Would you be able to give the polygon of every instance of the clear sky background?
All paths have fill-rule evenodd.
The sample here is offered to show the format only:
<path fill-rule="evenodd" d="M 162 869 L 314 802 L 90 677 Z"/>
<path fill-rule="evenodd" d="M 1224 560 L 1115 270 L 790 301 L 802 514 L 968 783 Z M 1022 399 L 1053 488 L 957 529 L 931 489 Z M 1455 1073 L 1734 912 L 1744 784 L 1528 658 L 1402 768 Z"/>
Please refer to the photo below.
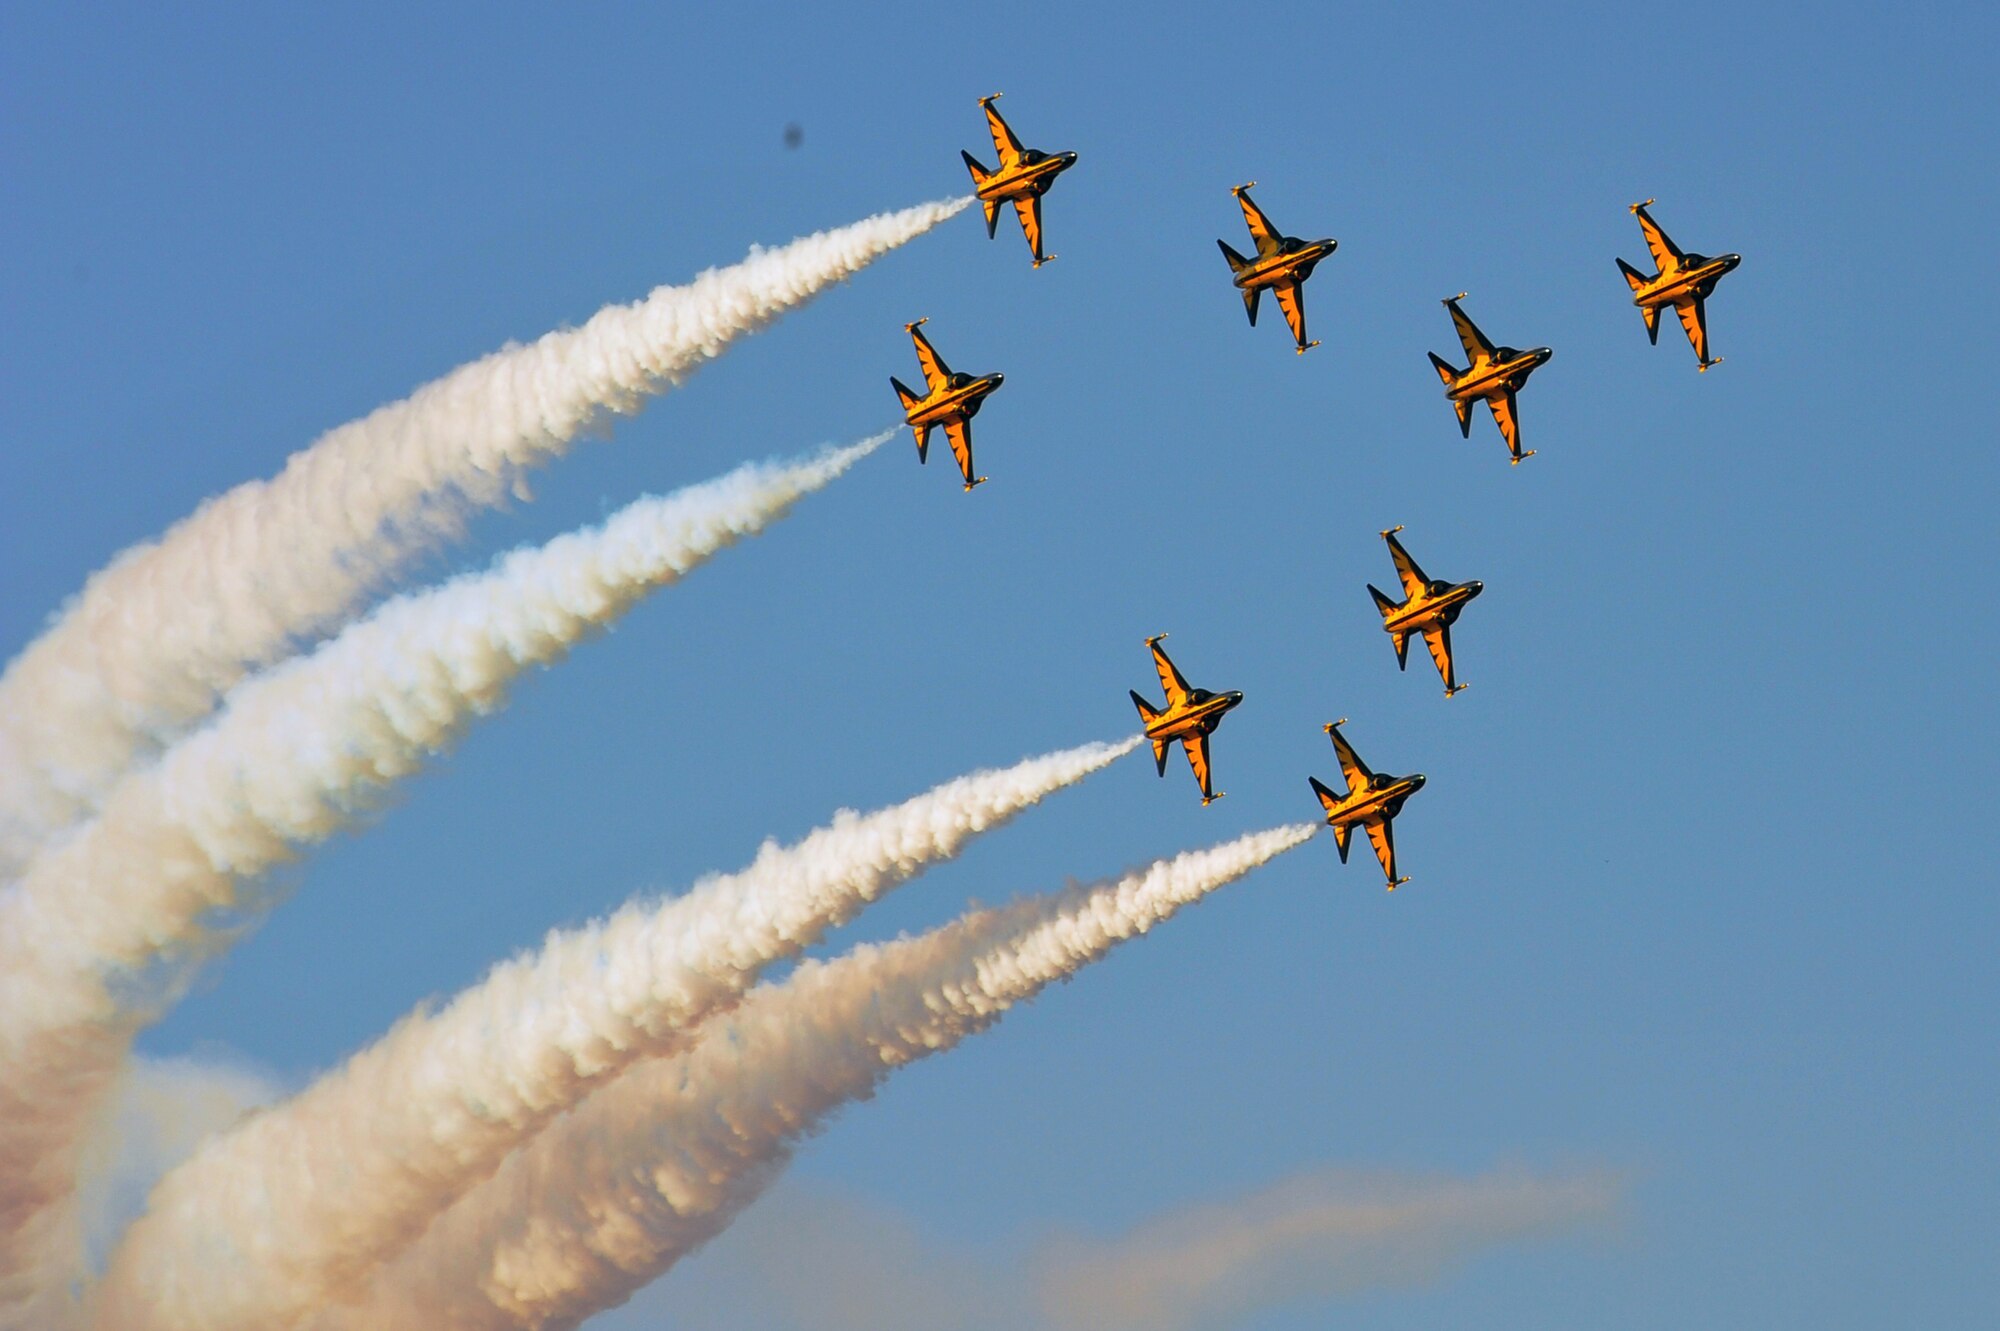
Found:
<path fill-rule="evenodd" d="M 1128 758 L 875 908 L 832 947 L 1316 812 L 1305 778 L 1337 771 L 1320 724 L 1339 715 L 1371 764 L 1431 778 L 1397 824 L 1406 889 L 1317 840 L 856 1108 L 801 1153 L 794 1178 L 984 1261 L 1055 1229 L 1114 1234 L 1160 1211 L 1325 1166 L 1440 1173 L 1606 1166 L 1629 1181 L 1615 1231 L 1495 1250 L 1424 1285 L 1268 1309 L 1243 1327 L 1978 1326 L 2000 1313 L 1994 883 L 1995 435 L 1991 402 L 1996 22 L 1972 7 L 1818 6 L 1806 22 L 1733 6 L 1466 9 L 902 7 L 871 15 L 749 5 L 432 10 L 15 6 L 0 23 L 0 643 L 16 651 L 93 568 L 320 434 L 471 358 L 771 242 L 967 188 L 958 149 L 991 158 L 975 97 L 993 91 L 1028 144 L 1082 155 L 1045 201 L 1050 266 L 1033 272 L 1011 216 L 990 243 L 974 210 L 833 291 L 534 480 L 535 500 L 480 519 L 435 577 L 744 461 L 868 435 L 899 418 L 886 378 L 916 370 L 902 323 L 920 316 L 955 367 L 1007 373 L 975 429 L 985 488 L 961 495 L 947 454 L 919 469 L 906 437 L 519 693 L 365 827 L 288 874 L 293 896 L 144 1046 L 225 1053 L 299 1082 L 548 929 L 748 860 L 758 846 L 971 769 L 1133 729 L 1127 688 L 1154 688 L 1142 638 L 1161 631 L 1194 684 L 1247 693 L 1213 740 L 1220 803 L 1203 810 L 1186 770 Z M 1651 348 L 1612 259 L 1646 259 L 1626 204 L 1644 197 L 1683 248 L 1745 256 L 1709 305 L 1719 369 L 1704 375 L 1671 322 Z M 1494 340 L 1556 349 L 1520 397 L 1528 463 L 1513 469 L 1484 410 L 1463 441 L 1423 353 L 1458 354 L 1438 298 L 1456 292 Z M 1249 179 L 1278 226 L 1341 241 L 1306 289 L 1314 352 L 1297 358 L 1274 308 L 1249 329 L 1214 239 L 1244 247 L 1230 186 Z M 1377 530 L 1396 523 L 1431 574 L 1487 584 L 1453 634 L 1468 692 L 1447 702 L 1421 651 L 1400 675 L 1363 584 L 1394 585 Z M 611 1326 L 656 1326 L 720 1244 Z"/>

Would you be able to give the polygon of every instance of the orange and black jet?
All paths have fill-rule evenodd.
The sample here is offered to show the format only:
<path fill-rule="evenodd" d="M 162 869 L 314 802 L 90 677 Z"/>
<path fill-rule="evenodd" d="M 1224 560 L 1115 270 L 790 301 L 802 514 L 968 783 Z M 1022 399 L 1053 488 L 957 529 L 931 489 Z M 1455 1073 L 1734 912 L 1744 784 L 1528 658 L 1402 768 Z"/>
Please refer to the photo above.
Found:
<path fill-rule="evenodd" d="M 952 372 L 918 329 L 927 319 L 904 325 L 912 337 L 926 383 L 926 393 L 918 394 L 892 376 L 890 380 L 904 407 L 906 421 L 914 430 L 920 463 L 926 462 L 929 437 L 932 428 L 943 425 L 961 471 L 967 492 L 989 478 L 973 475 L 970 419 L 976 415 L 984 398 L 1002 385 L 1005 377 L 999 373 L 977 376 Z"/>
<path fill-rule="evenodd" d="M 1242 702 L 1242 692 L 1214 693 L 1204 689 L 1192 689 L 1158 644 L 1168 635 L 1162 634 L 1147 639 L 1166 698 L 1165 710 L 1156 708 L 1134 690 L 1130 695 L 1144 723 L 1144 733 L 1151 742 L 1159 775 L 1164 776 L 1167 751 L 1176 738 L 1182 743 L 1202 794 L 1203 806 L 1222 796 L 1211 789 L 1208 737 L 1219 724 L 1224 714 Z"/>
<path fill-rule="evenodd" d="M 1319 261 L 1337 249 L 1337 240 L 1330 238 L 1309 241 L 1280 234 L 1246 192 L 1255 185 L 1255 181 L 1233 188 L 1255 245 L 1255 257 L 1241 255 L 1221 240 L 1217 242 L 1232 271 L 1234 284 L 1242 293 L 1251 326 L 1256 324 L 1260 293 L 1267 288 L 1273 292 L 1296 342 L 1298 354 L 1320 343 L 1306 340 L 1302 285 Z"/>
<path fill-rule="evenodd" d="M 961 154 L 974 182 L 976 195 L 983 207 L 990 238 L 995 235 L 1000 203 L 1012 201 L 1030 248 L 1034 268 L 1056 257 L 1042 252 L 1041 199 L 1059 174 L 1077 162 L 1076 152 L 1050 153 L 1025 148 L 992 104 L 1001 93 L 979 99 L 1000 162 L 997 170 L 989 171 L 968 152 Z"/>
<path fill-rule="evenodd" d="M 1455 584 L 1429 579 L 1396 539 L 1401 525 L 1381 532 L 1398 573 L 1405 599 L 1399 603 L 1371 584 L 1367 585 L 1394 645 L 1400 669 L 1405 668 L 1410 634 L 1419 632 L 1426 642 L 1449 698 L 1466 686 L 1456 682 L 1449 632 L 1467 602 L 1481 594 L 1484 585 L 1476 580 Z"/>
<path fill-rule="evenodd" d="M 1552 357 L 1552 348 L 1542 347 L 1526 351 L 1492 344 L 1456 303 L 1467 294 L 1463 292 L 1443 302 L 1449 311 L 1470 366 L 1461 372 L 1433 352 L 1429 357 L 1444 386 L 1445 394 L 1456 410 L 1463 437 L 1468 437 L 1474 404 L 1485 399 L 1509 449 L 1511 465 L 1534 453 L 1521 451 L 1515 396 L 1532 372 Z"/>
<path fill-rule="evenodd" d="M 1709 359 L 1704 303 L 1722 277 L 1740 264 L 1741 255 L 1727 254 L 1714 258 L 1681 251 L 1645 211 L 1655 200 L 1629 206 L 1639 221 L 1657 271 L 1649 278 L 1619 258 L 1618 265 L 1633 293 L 1633 303 L 1640 308 L 1651 341 L 1656 346 L 1660 311 L 1669 304 L 1674 308 L 1699 362 L 1702 373 L 1723 358 Z"/>
<path fill-rule="evenodd" d="M 1410 880 L 1397 875 L 1392 823 L 1408 798 L 1426 783 L 1423 774 L 1397 777 L 1372 772 L 1338 731 L 1345 718 L 1324 726 L 1332 741 L 1348 788 L 1345 794 L 1337 794 L 1315 778 L 1308 778 L 1324 809 L 1328 824 L 1333 828 L 1337 848 L 1343 863 L 1347 861 L 1351 835 L 1357 825 L 1365 828 L 1387 878 L 1389 891 Z"/>

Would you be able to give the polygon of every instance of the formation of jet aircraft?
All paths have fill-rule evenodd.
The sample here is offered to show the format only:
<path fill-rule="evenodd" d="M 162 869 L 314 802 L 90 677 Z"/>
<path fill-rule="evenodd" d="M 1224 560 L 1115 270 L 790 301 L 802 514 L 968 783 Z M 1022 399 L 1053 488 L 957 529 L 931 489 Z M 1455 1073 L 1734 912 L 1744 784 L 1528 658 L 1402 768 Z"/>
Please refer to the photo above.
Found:
<path fill-rule="evenodd" d="M 1253 181 L 1233 189 L 1254 243 L 1255 257 L 1244 256 L 1219 239 L 1217 243 L 1230 268 L 1234 285 L 1241 291 L 1251 326 L 1256 325 L 1260 293 L 1271 290 L 1295 339 L 1298 355 L 1320 343 L 1306 339 L 1302 284 L 1310 277 L 1317 263 L 1335 250 L 1338 243 L 1333 237 L 1308 241 L 1279 232 L 1247 192 L 1257 184 Z"/>
<path fill-rule="evenodd" d="M 1531 374 L 1554 354 L 1548 346 L 1524 350 L 1492 343 L 1461 308 L 1464 292 L 1444 301 L 1468 363 L 1462 370 L 1434 352 L 1429 357 L 1466 438 L 1476 404 L 1485 401 L 1515 463 L 1535 454 L 1522 448 L 1517 395 Z M 1273 293 L 1300 354 L 1320 343 L 1307 337 L 1302 285 L 1339 243 L 1330 237 L 1310 241 L 1281 233 L 1251 197 L 1254 181 L 1232 189 L 1254 244 L 1249 256 L 1217 240 L 1253 328 L 1264 291 Z M 1680 250 L 1649 215 L 1652 199 L 1632 206 L 1657 270 L 1650 276 L 1617 259 L 1654 345 L 1662 309 L 1674 308 L 1703 371 L 1721 361 L 1708 355 L 1705 303 L 1721 278 L 1741 263 L 1736 253 L 1713 258 Z M 1381 531 L 1403 592 L 1400 601 L 1371 584 L 1367 586 L 1403 670 L 1412 636 L 1422 636 L 1449 699 L 1466 687 L 1456 676 L 1450 632 L 1466 605 L 1484 590 L 1480 581 L 1455 583 L 1429 578 L 1398 540 L 1401 525 Z M 1051 153 L 1025 148 L 995 106 L 998 93 L 979 99 L 999 163 L 990 170 L 969 152 L 961 152 L 984 212 L 989 238 L 996 236 L 1000 206 L 1012 203 L 1036 269 L 1055 257 L 1043 249 L 1041 201 L 1059 175 L 1078 161 L 1076 152 Z M 1427 778 L 1420 774 L 1399 777 L 1372 772 L 1340 732 L 1346 718 L 1326 725 L 1347 788 L 1340 793 L 1309 777 L 1345 864 L 1355 827 L 1365 829 L 1391 890 L 1410 880 L 1397 874 L 1392 822 Z M 1244 694 L 1192 688 L 1161 646 L 1165 633 L 1146 639 L 1165 698 L 1162 707 L 1131 691 L 1160 775 L 1164 778 L 1168 751 L 1178 741 L 1187 757 L 1205 806 L 1223 795 L 1212 788 L 1209 737 Z M 970 375 L 952 371 L 921 332 L 921 319 L 907 325 L 925 378 L 921 394 L 891 376 L 924 463 L 932 429 L 943 426 L 969 492 L 988 478 L 973 474 L 970 422 L 985 398 L 1003 384 L 1002 374 Z"/>
<path fill-rule="evenodd" d="M 1399 777 L 1372 772 L 1339 731 L 1346 718 L 1325 725 L 1324 729 L 1332 741 L 1347 789 L 1337 794 L 1313 776 L 1308 779 L 1322 805 L 1342 862 L 1346 863 L 1353 829 L 1357 826 L 1364 827 L 1387 879 L 1387 888 L 1392 891 L 1410 879 L 1397 876 L 1392 823 L 1409 797 L 1427 782 L 1422 773 Z"/>
<path fill-rule="evenodd" d="M 990 478 L 974 476 L 970 422 L 985 398 L 1001 386 L 1005 377 L 998 373 L 976 376 L 952 371 L 919 330 L 928 319 L 920 319 L 904 326 L 912 338 L 927 387 L 920 395 L 891 375 L 891 382 L 904 408 L 906 422 L 914 431 L 920 464 L 926 462 L 930 430 L 942 424 L 962 473 L 967 493 Z"/>
<path fill-rule="evenodd" d="M 1733 253 L 1714 258 L 1681 251 L 1645 210 L 1655 201 L 1650 199 L 1629 207 L 1638 220 L 1657 270 L 1648 278 L 1621 259 L 1616 260 L 1633 293 L 1633 302 L 1642 312 L 1651 343 L 1657 344 L 1659 312 L 1670 304 L 1676 312 L 1703 372 L 1722 360 L 1708 357 L 1705 301 L 1721 278 L 1740 264 L 1741 256 Z"/>
<path fill-rule="evenodd" d="M 1159 644 L 1167 635 L 1162 633 L 1146 640 L 1167 699 L 1164 708 L 1156 708 L 1135 690 L 1130 692 L 1152 746 L 1159 775 L 1164 776 L 1168 750 L 1175 739 L 1181 742 L 1201 792 L 1204 807 L 1225 794 L 1212 791 L 1208 739 L 1226 713 L 1244 700 L 1240 691 L 1219 694 L 1191 687 Z"/>
<path fill-rule="evenodd" d="M 1002 94 L 996 93 L 980 99 L 1000 165 L 989 172 L 969 151 L 961 153 L 975 186 L 975 195 L 983 206 L 990 239 L 995 236 L 1000 203 L 1011 202 L 1016 210 L 1035 268 L 1058 256 L 1043 254 L 1042 239 L 1041 199 L 1060 173 L 1076 163 L 1076 152 L 1048 153 L 1024 147 L 993 104 Z"/>
<path fill-rule="evenodd" d="M 1533 450 L 1521 451 L 1516 395 L 1534 370 L 1551 358 L 1552 348 L 1541 347 L 1526 351 L 1492 344 L 1458 305 L 1465 292 L 1444 300 L 1470 365 L 1460 371 L 1433 352 L 1429 357 L 1457 414 L 1463 437 L 1469 437 L 1473 406 L 1484 399 L 1508 447 L 1511 466 L 1534 454 Z"/>
<path fill-rule="evenodd" d="M 1428 578 L 1395 537 L 1404 528 L 1400 525 L 1380 532 L 1387 544 L 1404 592 L 1404 601 L 1395 601 L 1372 584 L 1367 585 L 1396 651 L 1399 669 L 1406 668 L 1408 641 L 1412 633 L 1422 634 L 1449 698 L 1466 687 L 1456 680 L 1450 641 L 1450 629 L 1467 603 L 1483 591 L 1483 584 L 1475 581 L 1454 584 Z"/>

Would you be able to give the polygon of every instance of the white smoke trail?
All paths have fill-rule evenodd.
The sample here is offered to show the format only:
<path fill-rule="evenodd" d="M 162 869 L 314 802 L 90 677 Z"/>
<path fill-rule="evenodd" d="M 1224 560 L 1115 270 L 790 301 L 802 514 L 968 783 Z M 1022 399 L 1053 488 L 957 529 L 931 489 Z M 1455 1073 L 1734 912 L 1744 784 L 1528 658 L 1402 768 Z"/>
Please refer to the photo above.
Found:
<path fill-rule="evenodd" d="M 66 1200 L 74 1181 L 74 1144 L 138 1028 L 149 1021 L 199 959 L 231 937 L 231 923 L 258 906 L 245 885 L 304 847 L 349 825 L 363 801 L 414 770 L 472 718 L 497 706 L 521 671 L 558 659 L 579 639 L 740 538 L 758 531 L 891 437 L 886 434 L 797 463 L 752 465 L 665 498 L 640 499 L 599 527 L 505 556 L 492 569 L 389 602 L 316 650 L 239 687 L 211 725 L 175 745 L 156 766 L 120 782 L 98 817 L 40 856 L 0 901 L 0 1174 L 0 1322 L 48 1286 L 48 1262 L 65 1260 L 58 1240 L 67 1222 L 51 1204 Z"/>
<path fill-rule="evenodd" d="M 1318 826 L 1299 823 L 1164 860 L 1117 880 L 974 914 L 917 938 L 861 948 L 830 962 L 803 962 L 785 982 L 753 990 L 733 1015 L 711 1022 L 685 1057 L 640 1063 L 554 1123 L 442 1216 L 376 1279 L 365 1302 L 324 1312 L 307 1324 L 319 1330 L 420 1331 L 566 1327 L 621 1301 L 726 1226 L 781 1170 L 794 1143 L 819 1129 L 840 1106 L 866 1097 L 897 1067 L 954 1046 L 1021 1002 L 1226 883 L 1311 838 Z"/>
<path fill-rule="evenodd" d="M 1252 1191 L 1174 1206 L 1117 1235 L 1086 1234 L 1066 1225 L 1044 1229 L 1024 1246 L 1019 1239 L 975 1248 L 941 1241 L 934 1227 L 872 1199 L 789 1178 L 771 1189 L 691 1264 L 590 1325 L 685 1331 L 1056 1331 L 1226 1331 L 1265 1321 L 1274 1309 L 1333 1311 L 1330 1303 L 1362 1292 L 1439 1283 L 1494 1250 L 1571 1238 L 1601 1241 L 1620 1225 L 1629 1180 L 1602 1166 L 1540 1170 L 1505 1163 L 1469 1175 L 1309 1166 Z"/>
<path fill-rule="evenodd" d="M 701 1022 L 735 1003 L 768 963 L 797 953 L 891 887 L 958 852 L 974 838 L 1134 749 L 1137 737 L 1115 744 L 1092 744 L 955 780 L 902 804 L 864 816 L 846 813 L 791 848 L 768 843 L 748 869 L 704 880 L 676 901 L 628 906 L 603 923 L 550 937 L 537 955 L 508 962 L 438 1013 L 419 1013 L 307 1091 L 214 1142 L 165 1180 L 119 1249 L 100 1291 L 100 1316 L 109 1326 L 162 1328 L 270 1328 L 294 1325 L 309 1312 L 357 1297 L 367 1276 L 546 1123 L 632 1063 L 683 1048 Z"/>
<path fill-rule="evenodd" d="M 93 813 L 120 774 L 201 720 L 248 670 L 273 662 L 339 622 L 458 524 L 469 507 L 493 503 L 516 485 L 521 471 L 557 457 L 604 412 L 631 412 L 647 397 L 679 382 L 731 344 L 959 212 L 969 198 L 919 205 L 797 240 L 626 305 L 607 307 L 583 325 L 490 355 L 317 440 L 272 480 L 247 483 L 209 502 L 157 541 L 128 550 L 89 581 L 46 632 L 0 675 L 0 882 L 13 876 L 51 835 Z"/>

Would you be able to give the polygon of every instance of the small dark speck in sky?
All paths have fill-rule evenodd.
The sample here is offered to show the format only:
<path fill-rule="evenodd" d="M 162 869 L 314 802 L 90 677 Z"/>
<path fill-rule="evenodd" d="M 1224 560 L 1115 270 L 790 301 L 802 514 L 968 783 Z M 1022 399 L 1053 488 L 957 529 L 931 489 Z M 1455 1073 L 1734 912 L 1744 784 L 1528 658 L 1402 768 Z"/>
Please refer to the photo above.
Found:
<path fill-rule="evenodd" d="M 786 124 L 783 135 L 785 146 L 789 149 L 795 149 L 801 146 L 803 139 L 803 128 L 796 121 Z"/>

